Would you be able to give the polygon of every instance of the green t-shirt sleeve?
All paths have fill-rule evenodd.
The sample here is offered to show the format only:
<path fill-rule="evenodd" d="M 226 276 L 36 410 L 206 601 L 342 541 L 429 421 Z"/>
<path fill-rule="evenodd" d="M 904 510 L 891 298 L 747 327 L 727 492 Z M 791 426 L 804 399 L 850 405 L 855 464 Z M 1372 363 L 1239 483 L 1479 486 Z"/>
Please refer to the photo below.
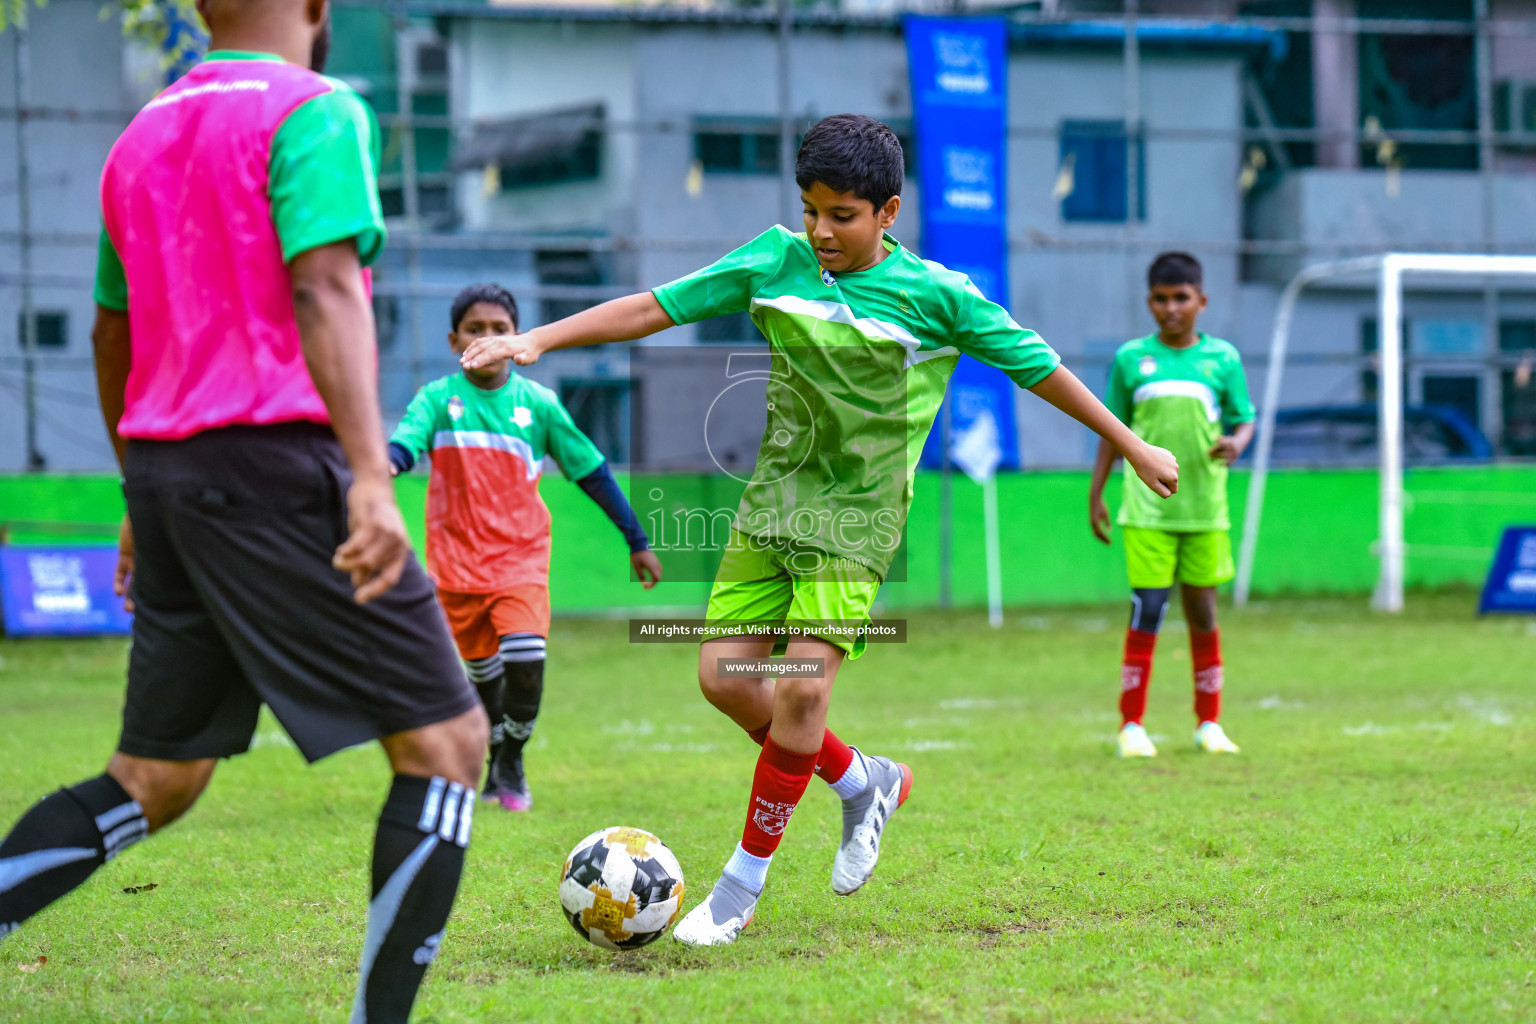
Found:
<path fill-rule="evenodd" d="M 604 455 L 575 424 L 566 408 L 553 394 L 547 392 L 540 395 L 543 408 L 540 419 L 546 426 L 545 450 L 557 463 L 568 480 L 577 481 L 593 472 L 605 461 Z"/>
<path fill-rule="evenodd" d="M 1023 389 L 1039 383 L 1060 365 L 1060 357 L 1034 332 L 1018 325 L 1003 307 L 986 299 L 970 281 L 966 278 L 952 337 L 953 343 L 962 353 L 1002 370 Z"/>
<path fill-rule="evenodd" d="M 372 264 L 384 246 L 386 233 L 378 192 L 379 130 L 371 108 L 350 88 L 336 82 L 332 91 L 311 99 L 293 111 L 274 135 L 269 164 L 269 193 L 273 218 L 286 263 L 314 248 L 355 238 L 362 265 Z"/>
<path fill-rule="evenodd" d="M 439 405 L 439 396 L 430 384 L 418 391 L 409 404 L 404 415 L 392 434 L 390 441 L 402 445 L 418 460 L 428 451 L 434 431 Z"/>
<path fill-rule="evenodd" d="M 792 236 L 782 228 L 776 226 L 707 267 L 685 277 L 652 290 L 656 299 L 676 324 L 687 324 L 723 315 L 749 311 L 752 298 L 761 284 L 771 278 L 783 260 Z"/>
<path fill-rule="evenodd" d="M 1248 391 L 1245 375 L 1240 358 L 1234 349 L 1226 363 L 1221 398 L 1224 425 L 1228 427 L 1234 426 L 1254 420 L 1256 412 Z"/>
<path fill-rule="evenodd" d="M 120 259 L 104 227 L 98 242 L 98 260 L 94 291 L 96 305 L 119 311 L 128 311 L 128 288 L 124 269 Z"/>
<path fill-rule="evenodd" d="M 1123 370 L 1125 359 L 1123 352 L 1118 352 L 1110 368 L 1104 403 L 1107 408 L 1124 423 L 1129 424 L 1132 418 L 1133 395 L 1126 383 Z"/>

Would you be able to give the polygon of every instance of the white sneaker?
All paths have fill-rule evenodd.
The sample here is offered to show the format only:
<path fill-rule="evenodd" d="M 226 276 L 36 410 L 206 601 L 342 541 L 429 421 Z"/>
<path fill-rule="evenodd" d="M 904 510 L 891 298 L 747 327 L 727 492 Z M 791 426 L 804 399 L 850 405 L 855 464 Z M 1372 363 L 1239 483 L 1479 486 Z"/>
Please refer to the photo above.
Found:
<path fill-rule="evenodd" d="M 1194 737 L 1196 748 L 1211 753 L 1228 753 L 1235 754 L 1240 752 L 1240 748 L 1229 739 L 1220 725 L 1213 721 L 1208 721 L 1201 724 L 1194 733 Z"/>
<path fill-rule="evenodd" d="M 842 840 L 834 861 L 831 887 L 837 895 L 850 895 L 863 886 L 871 877 L 879 859 L 881 838 L 890 817 L 909 797 L 914 776 L 908 766 L 883 757 L 863 757 L 870 781 L 863 791 L 843 801 L 843 827 Z"/>
<path fill-rule="evenodd" d="M 725 945 L 734 942 L 741 932 L 753 919 L 759 894 L 753 892 L 728 874 L 722 874 L 709 896 L 684 917 L 673 931 L 673 938 L 682 944 L 697 946 Z"/>
<path fill-rule="evenodd" d="M 1124 725 L 1117 736 L 1118 754 L 1121 758 L 1147 758 L 1157 756 L 1157 751 L 1142 725 L 1132 722 Z"/>

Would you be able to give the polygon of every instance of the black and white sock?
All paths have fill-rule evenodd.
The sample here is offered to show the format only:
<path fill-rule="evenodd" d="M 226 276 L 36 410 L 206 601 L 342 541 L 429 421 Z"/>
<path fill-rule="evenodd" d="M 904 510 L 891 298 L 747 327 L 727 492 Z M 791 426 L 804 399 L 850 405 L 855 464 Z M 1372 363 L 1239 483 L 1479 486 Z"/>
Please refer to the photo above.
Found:
<path fill-rule="evenodd" d="M 82 884 L 96 869 L 148 834 L 148 823 L 142 810 L 115 779 L 104 774 L 48 796 L 32 806 L 0 844 L 0 938 L 16 930 L 23 921 Z"/>
<path fill-rule="evenodd" d="M 505 733 L 503 718 L 504 668 L 500 653 L 485 658 L 465 661 L 466 675 L 476 689 L 491 724 L 491 760 L 493 764 Z"/>
<path fill-rule="evenodd" d="M 546 647 L 546 639 L 530 632 L 501 636 L 501 657 L 505 670 L 505 685 L 503 696 L 505 740 L 498 762 L 511 765 L 521 757 L 523 749 L 531 736 L 539 713 L 542 697 Z"/>
<path fill-rule="evenodd" d="M 372 892 L 364 950 L 351 1024 L 405 1024 L 427 968 L 437 956 L 458 888 L 476 800 L 475 791 L 444 779 L 396 775 L 378 822 L 372 864 Z"/>

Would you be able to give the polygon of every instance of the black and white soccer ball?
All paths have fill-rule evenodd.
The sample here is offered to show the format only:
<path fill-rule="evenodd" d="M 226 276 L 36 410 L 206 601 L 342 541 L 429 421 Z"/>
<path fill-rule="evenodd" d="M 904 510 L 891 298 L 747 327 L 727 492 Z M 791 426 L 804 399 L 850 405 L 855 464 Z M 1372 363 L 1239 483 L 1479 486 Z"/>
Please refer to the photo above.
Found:
<path fill-rule="evenodd" d="M 578 933 L 597 946 L 614 951 L 636 949 L 659 939 L 680 915 L 684 896 L 683 874 L 674 854 L 656 835 L 633 827 L 609 827 L 589 835 L 576 845 L 565 862 L 559 890 L 563 913 Z"/>

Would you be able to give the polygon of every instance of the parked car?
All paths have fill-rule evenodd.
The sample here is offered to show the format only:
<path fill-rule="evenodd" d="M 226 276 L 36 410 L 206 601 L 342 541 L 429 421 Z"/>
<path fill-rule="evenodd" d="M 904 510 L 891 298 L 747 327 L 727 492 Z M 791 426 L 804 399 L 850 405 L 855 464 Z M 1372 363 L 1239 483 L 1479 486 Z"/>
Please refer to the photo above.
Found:
<path fill-rule="evenodd" d="M 1378 407 L 1372 403 L 1331 406 L 1313 406 L 1282 409 L 1277 412 L 1272 459 L 1275 464 L 1336 465 L 1374 464 L 1379 461 L 1378 432 Z M 1487 438 L 1460 410 L 1447 406 L 1405 406 L 1403 459 L 1408 464 L 1491 458 L 1495 452 Z M 1250 462 L 1256 446 L 1250 446 L 1243 459 Z"/>

